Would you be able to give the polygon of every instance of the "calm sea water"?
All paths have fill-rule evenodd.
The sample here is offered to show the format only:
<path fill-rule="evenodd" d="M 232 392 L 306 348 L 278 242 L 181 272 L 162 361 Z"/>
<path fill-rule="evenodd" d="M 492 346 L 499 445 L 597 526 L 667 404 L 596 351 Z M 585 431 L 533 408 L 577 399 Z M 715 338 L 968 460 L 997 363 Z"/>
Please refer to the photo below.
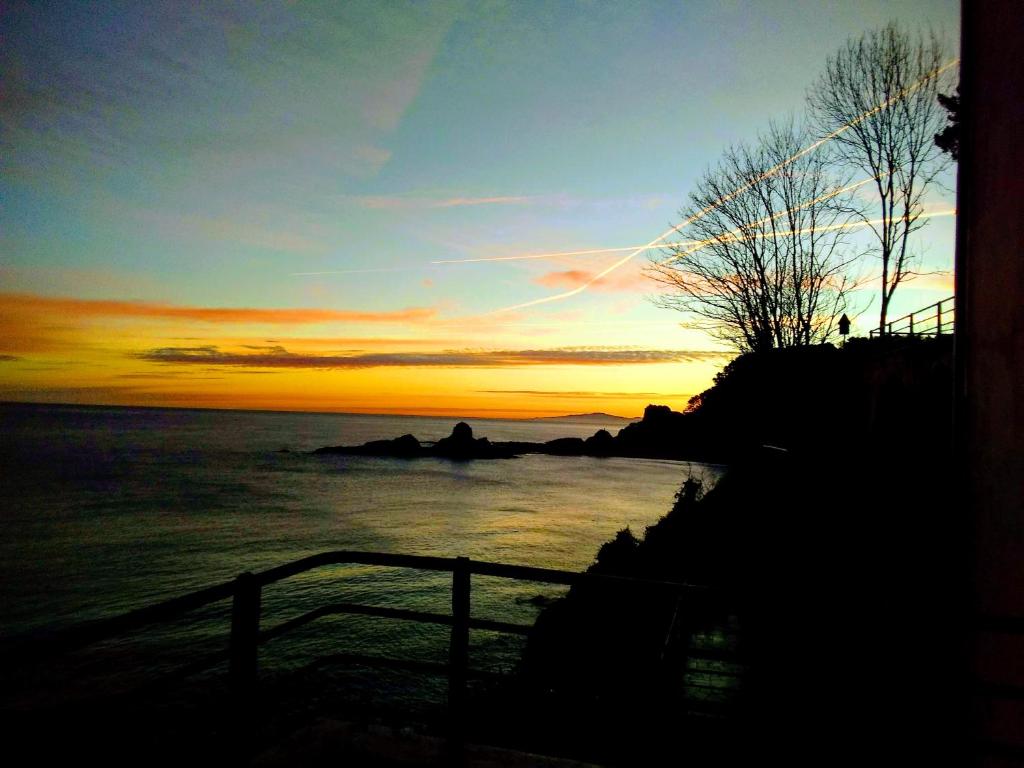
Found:
<path fill-rule="evenodd" d="M 598 547 L 627 524 L 637 533 L 669 510 L 674 494 L 690 471 L 714 478 L 718 468 L 677 462 L 610 458 L 527 456 L 516 460 L 457 463 L 439 459 L 399 460 L 366 457 L 314 456 L 309 451 L 322 445 L 351 444 L 410 433 L 425 441 L 448 435 L 456 419 L 354 415 L 51 406 L 0 405 L 0 475 L 3 503 L 0 536 L 0 634 L 5 636 L 114 614 L 331 548 L 476 558 L 534 566 L 581 569 L 591 563 Z M 451 575 L 361 566 L 335 566 L 303 574 L 264 590 L 264 628 L 323 604 L 339 600 L 449 612 Z M 407 658 L 441 659 L 448 645 L 445 628 L 363 617 L 329 618 L 268 644 L 260 659 L 265 669 L 292 669 L 330 651 L 370 652 Z M 123 641 L 172 663 L 198 650 L 224 647 L 228 605 L 218 605 L 181 622 Z M 528 600 L 538 594 L 558 595 L 557 587 L 474 577 L 472 611 L 477 616 L 530 623 L 538 611 Z M 467 419 L 476 435 L 498 440 L 543 440 L 592 434 L 598 427 L 589 423 Z M 518 639 L 474 631 L 474 665 L 508 667 L 516 659 Z"/>

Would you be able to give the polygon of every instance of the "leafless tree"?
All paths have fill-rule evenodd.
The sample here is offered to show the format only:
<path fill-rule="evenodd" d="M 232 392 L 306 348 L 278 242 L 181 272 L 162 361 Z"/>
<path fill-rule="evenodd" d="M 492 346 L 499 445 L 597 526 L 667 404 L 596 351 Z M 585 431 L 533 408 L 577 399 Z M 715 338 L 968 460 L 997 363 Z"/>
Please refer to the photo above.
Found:
<path fill-rule="evenodd" d="M 881 300 L 879 331 L 884 334 L 890 302 L 897 287 L 914 273 L 915 254 L 909 248 L 909 236 L 924 225 L 922 201 L 927 190 L 949 161 L 936 145 L 933 137 L 945 127 L 946 115 L 937 98 L 954 67 L 938 35 L 912 35 L 893 23 L 881 29 L 851 40 L 828 61 L 824 72 L 808 95 L 811 118 L 821 137 L 831 136 L 837 158 L 849 168 L 855 168 L 873 178 L 878 205 L 864 206 L 863 218 L 878 240 L 877 254 L 881 263 Z"/>
<path fill-rule="evenodd" d="M 681 214 L 685 225 L 679 232 L 689 239 L 675 243 L 650 262 L 648 274 L 667 288 L 655 301 L 659 305 L 687 312 L 690 326 L 705 330 L 743 352 L 820 343 L 831 336 L 857 282 L 852 271 L 856 257 L 846 243 L 847 227 L 858 220 L 850 207 L 852 192 L 842 179 L 837 179 L 826 151 L 800 153 L 810 134 L 790 121 L 771 125 L 754 146 L 740 145 L 728 149 L 717 166 L 704 174 Z"/>

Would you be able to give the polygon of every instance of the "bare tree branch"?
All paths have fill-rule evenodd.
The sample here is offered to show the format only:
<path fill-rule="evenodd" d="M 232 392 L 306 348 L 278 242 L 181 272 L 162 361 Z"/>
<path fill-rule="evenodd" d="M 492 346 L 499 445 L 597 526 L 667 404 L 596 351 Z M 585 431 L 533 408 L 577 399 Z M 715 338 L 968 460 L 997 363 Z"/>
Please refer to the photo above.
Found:
<path fill-rule="evenodd" d="M 893 23 L 849 42 L 828 61 L 823 75 L 810 91 L 808 101 L 812 119 L 821 135 L 829 135 L 846 126 L 833 140 L 836 156 L 846 167 L 859 169 L 874 178 L 881 223 L 870 228 L 878 241 L 878 252 L 882 265 L 879 331 L 884 334 L 889 305 L 897 287 L 908 277 L 916 260 L 908 247 L 909 236 L 927 223 L 921 217 L 923 196 L 949 162 L 933 139 L 946 123 L 946 115 L 937 98 L 945 80 L 940 74 L 949 62 L 945 47 L 936 34 L 914 36 Z"/>
<path fill-rule="evenodd" d="M 717 166 L 703 175 L 681 216 L 691 222 L 687 234 L 692 244 L 675 244 L 650 261 L 648 275 L 668 289 L 655 300 L 659 305 L 687 312 L 690 327 L 702 329 L 743 352 L 820 343 L 833 335 L 837 318 L 848 308 L 848 295 L 859 283 L 852 270 L 857 258 L 847 246 L 845 227 L 856 221 L 859 214 L 848 180 L 836 177 L 827 151 L 798 154 L 808 141 L 808 130 L 796 127 L 792 119 L 780 124 L 771 124 L 755 146 L 740 145 L 729 148 Z"/>

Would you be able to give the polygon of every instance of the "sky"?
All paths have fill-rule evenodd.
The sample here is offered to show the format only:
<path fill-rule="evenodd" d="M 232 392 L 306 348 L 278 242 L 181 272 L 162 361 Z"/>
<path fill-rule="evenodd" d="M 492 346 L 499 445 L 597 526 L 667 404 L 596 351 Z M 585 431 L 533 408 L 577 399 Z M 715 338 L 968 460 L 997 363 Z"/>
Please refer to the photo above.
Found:
<path fill-rule="evenodd" d="M 516 417 L 601 411 L 635 417 L 652 401 L 681 409 L 734 354 L 654 301 L 660 287 L 644 274 L 647 255 L 641 252 L 586 289 L 563 297 L 676 224 L 696 181 L 731 143 L 754 140 L 770 120 L 802 114 L 806 91 L 842 42 L 894 19 L 913 29 L 934 28 L 954 44 L 959 35 L 957 0 L 897 1 L 496 2 L 4 3 L 0 19 L 0 400 L 41 402 Z M 891 317 L 952 295 L 953 216 L 932 218 L 913 243 L 932 273 L 897 291 Z M 935 212 L 954 207 L 952 172 L 925 202 Z M 857 330 L 866 334 L 874 309 L 866 292 Z M 468 261 L 548 253 L 544 258 Z"/>

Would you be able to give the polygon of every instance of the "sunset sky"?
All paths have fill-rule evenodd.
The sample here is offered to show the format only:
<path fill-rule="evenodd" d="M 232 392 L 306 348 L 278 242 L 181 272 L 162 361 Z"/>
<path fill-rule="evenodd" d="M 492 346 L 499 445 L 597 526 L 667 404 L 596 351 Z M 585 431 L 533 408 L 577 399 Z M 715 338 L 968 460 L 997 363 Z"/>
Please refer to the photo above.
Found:
<path fill-rule="evenodd" d="M 731 357 L 705 333 L 681 328 L 682 315 L 651 304 L 657 286 L 642 274 L 647 256 L 640 254 L 582 292 L 529 306 L 518 306 L 575 289 L 672 225 L 698 177 L 731 142 L 754 139 L 770 119 L 801 112 L 806 90 L 844 39 L 895 19 L 913 28 L 932 26 L 952 43 L 959 37 L 957 0 L 834 2 L 530 2 L 8 3 L 0 11 L 0 400 L 516 417 L 602 411 L 633 417 L 650 401 L 682 408 Z M 943 272 L 952 268 L 954 218 L 934 217 L 915 242 L 927 266 Z M 891 314 L 901 314 L 952 294 L 951 276 L 937 273 L 899 290 Z M 952 174 L 926 201 L 935 212 L 953 207 Z M 498 261 L 465 260 L 587 251 L 605 252 Z M 878 304 L 859 323 L 865 334 Z"/>

